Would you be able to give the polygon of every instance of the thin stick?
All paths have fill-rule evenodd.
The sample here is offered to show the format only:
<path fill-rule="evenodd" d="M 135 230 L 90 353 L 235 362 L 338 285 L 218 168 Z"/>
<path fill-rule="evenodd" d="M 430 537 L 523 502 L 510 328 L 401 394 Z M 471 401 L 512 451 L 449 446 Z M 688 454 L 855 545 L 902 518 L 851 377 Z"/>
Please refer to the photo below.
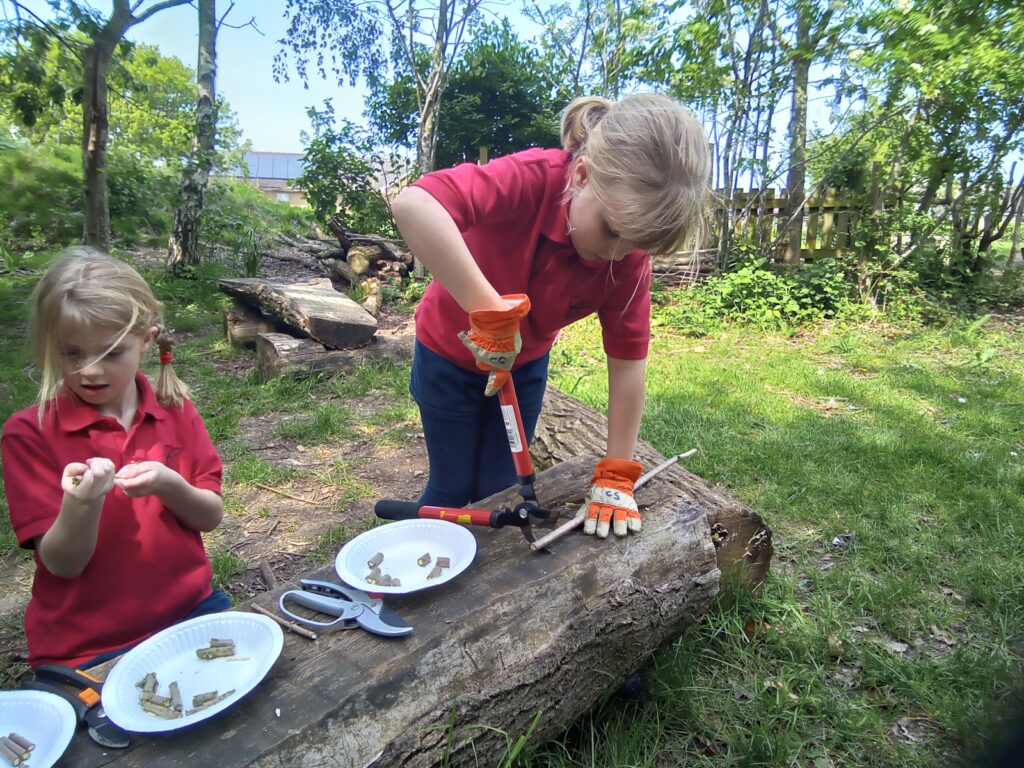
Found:
<path fill-rule="evenodd" d="M 550 533 L 530 544 L 531 551 L 539 551 L 547 545 L 564 537 L 569 533 L 582 525 L 585 519 L 588 504 L 584 503 L 573 518 L 555 529 Z M 640 477 L 634 486 L 634 491 L 638 490 L 655 476 L 677 462 L 688 458 L 696 454 L 697 449 L 691 449 L 686 452 L 672 457 Z"/>
<path fill-rule="evenodd" d="M 270 491 L 284 497 L 302 502 L 308 504 L 316 506 L 319 504 L 318 503 L 307 499 L 278 489 L 258 482 L 254 482 L 253 485 L 260 488 Z"/>
<path fill-rule="evenodd" d="M 283 627 L 296 634 L 311 640 L 317 640 L 317 634 L 283 618 L 257 604 L 250 604 L 250 608 L 254 611 L 270 618 L 275 621 Z"/>

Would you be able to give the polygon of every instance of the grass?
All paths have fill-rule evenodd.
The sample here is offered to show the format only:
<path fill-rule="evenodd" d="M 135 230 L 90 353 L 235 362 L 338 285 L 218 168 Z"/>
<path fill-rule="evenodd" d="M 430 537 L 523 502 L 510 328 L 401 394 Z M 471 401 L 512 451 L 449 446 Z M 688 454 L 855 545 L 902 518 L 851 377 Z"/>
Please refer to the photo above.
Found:
<path fill-rule="evenodd" d="M 1024 560 L 1019 556 L 1024 523 L 1024 333 L 989 321 L 931 330 L 825 327 L 791 340 L 732 330 L 698 341 L 660 331 L 650 359 L 648 401 L 641 434 L 667 455 L 699 447 L 688 467 L 755 508 L 775 531 L 776 553 L 772 573 L 760 597 L 724 594 L 705 621 L 657 653 L 645 669 L 649 692 L 642 702 L 609 701 L 559 743 L 534 752 L 526 764 L 538 766 L 944 766 L 980 751 L 989 735 L 985 723 L 1011 698 L 1024 670 Z M 600 345 L 597 324 L 584 322 L 565 334 L 553 358 L 553 382 L 595 407 L 605 408 L 607 395 L 603 366 L 581 354 Z"/>
<path fill-rule="evenodd" d="M 636 701 L 612 695 L 556 742 L 528 752 L 512 733 L 508 763 L 532 767 L 827 766 L 951 766 L 981 749 L 1003 704 L 1010 700 L 1024 667 L 1024 557 L 1024 333 L 990 318 L 930 329 L 828 326 L 786 338 L 729 329 L 695 341 L 658 326 L 649 367 L 649 390 L 642 435 L 665 455 L 700 448 L 688 467 L 756 509 L 775 531 L 776 557 L 761 595 L 723 594 L 703 622 L 656 652 L 643 670 L 648 692 Z M 365 429 L 375 440 L 401 442 L 419 426 L 407 392 L 408 368 L 382 363 L 334 378 L 280 379 L 265 384 L 219 371 L 210 363 L 240 354 L 223 344 L 215 265 L 189 281 L 147 271 L 180 338 L 175 360 L 227 465 L 225 488 L 228 511 L 241 507 L 237 492 L 257 483 L 278 488 L 298 479 L 297 470 L 267 462 L 252 452 L 246 425 L 263 419 L 279 437 L 312 446 Z M 0 417 L 30 404 L 34 397 L 22 310 L 42 257 L 29 256 L 0 281 Z M 604 409 L 608 397 L 597 323 L 584 321 L 568 330 L 552 354 L 552 383 L 593 406 Z M 315 469 L 344 506 L 370 493 L 342 461 Z M 310 555 L 324 563 L 361 527 L 347 525 L 323 532 Z M 219 546 L 210 550 L 218 585 L 246 566 L 239 556 Z M 351 400 L 384 399 L 395 405 L 357 423 Z M 6 516 L 0 515 L 0 554 L 18 553 Z"/>

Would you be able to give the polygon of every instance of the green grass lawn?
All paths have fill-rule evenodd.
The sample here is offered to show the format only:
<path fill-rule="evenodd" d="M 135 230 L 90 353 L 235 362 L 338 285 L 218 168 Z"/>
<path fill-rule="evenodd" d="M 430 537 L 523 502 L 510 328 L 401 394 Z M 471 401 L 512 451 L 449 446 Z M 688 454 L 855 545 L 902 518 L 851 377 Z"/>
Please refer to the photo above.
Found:
<path fill-rule="evenodd" d="M 657 327 L 642 435 L 666 455 L 699 448 L 687 466 L 756 509 L 774 530 L 776 553 L 771 576 L 760 596 L 725 594 L 703 623 L 658 653 L 645 670 L 648 694 L 638 702 L 613 698 L 563 741 L 532 756 L 531 766 L 953 766 L 990 736 L 990 720 L 1020 684 L 1024 667 L 1024 350 L 1023 329 L 990 321 L 961 327 L 912 331 L 827 327 L 791 339 L 734 330 L 696 341 Z M 592 406 L 605 408 L 607 391 L 597 324 L 584 322 L 565 334 L 553 357 L 553 382 Z"/>
<path fill-rule="evenodd" d="M 1024 335 L 1020 327 L 991 321 L 938 329 L 912 330 L 829 326 L 787 338 L 737 330 L 692 340 L 663 325 L 656 328 L 642 436 L 666 455 L 699 448 L 687 466 L 756 509 L 775 531 L 775 559 L 762 595 L 724 594 L 702 623 L 656 653 L 644 670 L 648 693 L 636 701 L 612 696 L 561 739 L 520 759 L 525 766 L 665 768 L 681 766 L 951 766 L 984 742 L 992 714 L 1010 696 L 1024 668 Z M 396 394 L 395 422 L 410 418 L 403 367 L 366 368 L 328 382 L 278 380 L 266 385 L 220 372 L 213 362 L 238 354 L 223 343 L 220 325 L 225 298 L 216 291 L 213 271 L 194 282 L 147 273 L 175 328 L 192 333 L 175 358 L 228 465 L 228 485 L 289 480 L 245 447 L 239 432 L 243 419 L 273 411 L 284 415 L 278 433 L 296 440 L 327 440 L 347 434 L 355 417 L 331 396 L 358 396 L 373 386 Z M 0 273 L 0 418 L 32 402 L 35 388 L 24 372 L 29 360 L 22 312 L 33 275 Z M 606 406 L 605 370 L 597 325 L 589 321 L 570 328 L 552 354 L 552 383 L 598 409 Z M 0 511 L 0 554 L 15 558 L 17 549 L 4 509 Z M 219 574 L 231 574 L 241 566 L 228 550 L 210 552 Z M 339 528 L 321 545 L 327 558 L 352 532 Z M 388 437 L 388 411 L 376 416 L 384 440 Z M 339 484 L 349 474 L 338 466 Z"/>

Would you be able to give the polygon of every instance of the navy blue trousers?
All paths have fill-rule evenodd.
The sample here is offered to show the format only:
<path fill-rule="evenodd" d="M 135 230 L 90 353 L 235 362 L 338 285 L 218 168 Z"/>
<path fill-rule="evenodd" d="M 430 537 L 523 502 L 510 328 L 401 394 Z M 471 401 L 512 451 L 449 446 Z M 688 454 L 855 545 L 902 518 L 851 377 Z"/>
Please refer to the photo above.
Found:
<path fill-rule="evenodd" d="M 487 373 L 467 371 L 428 349 L 416 341 L 410 386 L 410 390 L 420 410 L 429 462 L 428 483 L 418 503 L 427 505 L 461 507 L 517 484 L 517 477 L 497 396 L 484 397 Z M 532 441 L 535 427 L 540 414 L 547 380 L 549 355 L 545 355 L 515 370 L 512 376 L 528 442 Z"/>

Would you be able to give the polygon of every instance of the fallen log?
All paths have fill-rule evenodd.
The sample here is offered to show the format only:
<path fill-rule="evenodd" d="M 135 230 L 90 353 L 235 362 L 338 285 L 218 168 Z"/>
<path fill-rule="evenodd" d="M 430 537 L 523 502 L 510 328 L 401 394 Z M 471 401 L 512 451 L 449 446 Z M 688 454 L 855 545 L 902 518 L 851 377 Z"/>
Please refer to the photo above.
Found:
<path fill-rule="evenodd" d="M 265 313 L 277 317 L 290 328 L 321 343 L 330 349 L 349 349 L 359 347 L 369 342 L 377 327 L 376 319 L 344 294 L 334 289 L 330 280 L 321 278 L 302 283 L 281 284 L 259 279 L 240 278 L 219 280 L 221 290 L 252 305 L 260 307 Z"/>
<path fill-rule="evenodd" d="M 260 333 L 256 339 L 257 362 L 256 366 L 258 381 L 263 382 L 288 374 L 311 375 L 321 373 L 333 373 L 352 368 L 368 360 L 390 360 L 394 362 L 407 361 L 411 356 L 412 338 L 394 337 L 375 335 L 368 344 L 355 349 L 343 350 L 331 350 L 311 339 L 302 339 L 281 333 Z"/>
<path fill-rule="evenodd" d="M 718 565 L 726 583 L 757 589 L 767 575 L 773 551 L 771 531 L 756 512 L 679 464 L 665 470 L 658 479 L 672 483 L 679 498 L 706 512 L 718 556 Z M 538 466 L 543 467 L 584 455 L 604 455 L 608 421 L 604 415 L 549 385 L 545 394 L 543 407 L 531 446 L 531 455 Z M 635 457 L 648 469 L 661 463 L 666 459 L 649 443 L 640 440 Z M 644 514 L 645 531 L 648 517 Z"/>
<path fill-rule="evenodd" d="M 225 312 L 225 327 L 226 337 L 232 346 L 255 347 L 258 333 L 277 333 L 285 330 L 284 324 L 274 317 L 265 314 L 238 299 L 233 299 L 233 307 Z"/>
<path fill-rule="evenodd" d="M 363 631 L 319 632 L 316 642 L 286 634 L 284 651 L 267 677 L 252 694 L 214 718 L 183 731 L 150 737 L 136 734 L 128 752 L 102 750 L 80 731 L 63 759 L 66 768 L 129 767 L 167 768 L 202 763 L 223 768 L 325 765 L 340 768 L 424 768 L 436 766 L 497 766 L 516 738 L 529 732 L 528 745 L 537 745 L 558 736 L 644 664 L 661 643 L 673 639 L 704 614 L 718 591 L 719 575 L 705 512 L 678 498 L 675 486 L 656 477 L 637 496 L 649 513 L 643 534 L 620 540 L 579 536 L 563 541 L 550 555 L 532 553 L 518 530 L 471 528 L 480 545 L 474 562 L 467 572 L 441 587 L 386 600 L 416 631 L 403 639 L 383 639 Z M 537 474 L 537 495 L 551 502 L 577 503 L 585 492 L 590 458 L 566 463 Z M 295 587 L 294 582 L 255 599 L 255 604 L 274 609 L 281 590 Z M 483 501 L 490 507 L 506 503 L 517 495 L 512 489 Z M 304 575 L 310 578 L 335 579 L 330 567 Z"/>

